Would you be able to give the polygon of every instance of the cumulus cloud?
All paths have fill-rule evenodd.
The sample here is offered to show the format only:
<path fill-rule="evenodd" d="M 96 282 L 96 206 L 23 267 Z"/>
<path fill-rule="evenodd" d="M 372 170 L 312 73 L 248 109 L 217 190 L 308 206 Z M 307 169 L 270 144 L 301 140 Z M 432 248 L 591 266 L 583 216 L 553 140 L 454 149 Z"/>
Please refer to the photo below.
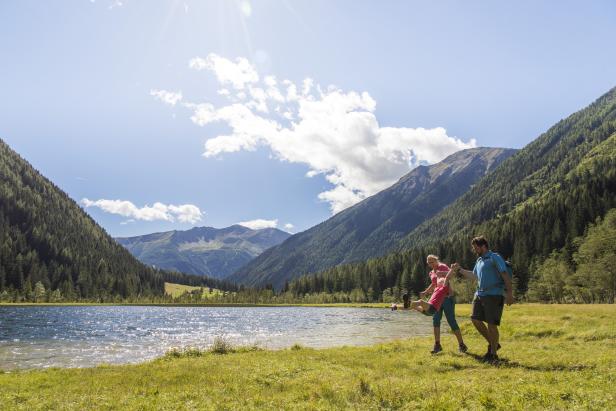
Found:
<path fill-rule="evenodd" d="M 115 214 L 130 218 L 128 222 L 132 220 L 153 221 L 158 220 L 171 221 L 169 222 L 177 221 L 185 223 L 196 223 L 202 219 L 203 214 L 197 206 L 189 204 L 179 205 L 167 205 L 157 202 L 151 206 L 137 207 L 132 202 L 124 200 L 113 200 L 101 199 L 93 201 L 85 198 L 80 203 L 85 207 L 96 207 L 108 213 Z"/>
<path fill-rule="evenodd" d="M 255 230 L 257 230 L 267 228 L 276 228 L 278 224 L 278 220 L 277 219 L 271 220 L 260 219 L 257 219 L 238 223 L 236 224 Z"/>
<path fill-rule="evenodd" d="M 290 223 L 286 223 L 284 226 L 285 231 L 290 232 L 292 232 L 294 228 L 294 225 Z"/>
<path fill-rule="evenodd" d="M 253 151 L 260 147 L 268 147 L 277 160 L 305 164 L 308 168 L 307 177 L 323 176 L 333 187 L 319 194 L 319 199 L 329 203 L 332 212 L 336 213 L 391 185 L 417 165 L 437 162 L 456 151 L 476 146 L 476 140 L 465 141 L 448 135 L 444 128 L 385 127 L 379 124 L 376 114 L 376 102 L 367 92 L 345 91 L 333 86 L 323 87 L 309 77 L 298 83 L 285 79 L 281 81 L 270 75 L 260 78 L 254 66 L 246 59 L 238 58 L 233 61 L 211 53 L 205 58 L 196 57 L 188 64 L 192 69 L 212 71 L 220 83 L 219 95 L 228 100 L 227 104 L 215 105 L 211 102 L 186 102 L 182 105 L 192 111 L 191 119 L 196 125 L 203 126 L 213 123 L 221 123 L 228 126 L 229 132 L 208 138 L 203 155 L 207 158 L 240 151 Z M 236 91 L 228 91 L 229 85 Z"/>
<path fill-rule="evenodd" d="M 181 101 L 183 97 L 181 92 L 171 92 L 164 90 L 159 90 L 153 89 L 150 91 L 150 95 L 163 102 L 169 105 L 174 106 L 180 101 Z"/>
<path fill-rule="evenodd" d="M 248 84 L 256 83 L 260 80 L 257 72 L 253 65 L 245 58 L 237 58 L 235 62 L 211 53 L 205 58 L 196 57 L 190 60 L 189 67 L 196 70 L 209 70 L 213 72 L 221 84 L 226 85 L 231 85 L 236 89 L 243 89 Z"/>

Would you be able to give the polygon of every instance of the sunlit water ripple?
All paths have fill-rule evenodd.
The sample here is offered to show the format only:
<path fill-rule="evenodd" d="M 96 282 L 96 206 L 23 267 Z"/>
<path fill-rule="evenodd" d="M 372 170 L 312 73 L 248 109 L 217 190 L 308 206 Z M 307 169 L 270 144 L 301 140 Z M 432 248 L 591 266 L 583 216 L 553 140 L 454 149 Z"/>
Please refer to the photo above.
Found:
<path fill-rule="evenodd" d="M 346 345 L 364 345 L 417 335 L 431 334 L 431 320 L 417 313 L 405 312 L 392 312 L 386 309 L 353 308 L 289 307 L 200 307 L 110 306 L 60 307 L 48 306 L 44 307 L 0 307 L 0 369 L 63 367 L 87 367 L 105 363 L 119 364 L 140 362 L 161 356 L 172 347 L 189 347 L 208 348 L 216 336 L 223 336 L 235 345 L 257 345 L 268 350 L 288 347 L 296 343 L 304 346 L 318 348 Z"/>

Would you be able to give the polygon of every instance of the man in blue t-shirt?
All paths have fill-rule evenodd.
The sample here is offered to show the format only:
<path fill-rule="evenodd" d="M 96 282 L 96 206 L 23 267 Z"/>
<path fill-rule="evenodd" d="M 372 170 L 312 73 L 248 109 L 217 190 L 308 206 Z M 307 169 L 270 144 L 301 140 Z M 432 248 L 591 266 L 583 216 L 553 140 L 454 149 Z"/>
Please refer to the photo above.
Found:
<path fill-rule="evenodd" d="M 473 303 L 471 319 L 475 327 L 488 342 L 488 350 L 484 357 L 485 361 L 493 361 L 498 360 L 497 351 L 500 347 L 498 327 L 501 319 L 504 303 L 510 305 L 514 303 L 512 285 L 505 262 L 501 256 L 489 250 L 488 243 L 484 236 L 474 237 L 471 243 L 474 252 L 479 256 L 472 271 L 462 269 L 456 262 L 451 268 L 456 270 L 467 278 L 477 280 L 478 284 Z"/>

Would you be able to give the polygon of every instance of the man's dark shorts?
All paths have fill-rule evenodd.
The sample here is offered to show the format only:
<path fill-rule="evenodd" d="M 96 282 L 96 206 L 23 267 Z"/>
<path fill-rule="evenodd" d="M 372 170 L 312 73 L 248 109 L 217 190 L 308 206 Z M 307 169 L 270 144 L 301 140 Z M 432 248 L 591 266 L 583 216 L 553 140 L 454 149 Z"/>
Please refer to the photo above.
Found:
<path fill-rule="evenodd" d="M 475 296 L 473 303 L 471 319 L 482 321 L 499 326 L 504 306 L 504 296 Z"/>

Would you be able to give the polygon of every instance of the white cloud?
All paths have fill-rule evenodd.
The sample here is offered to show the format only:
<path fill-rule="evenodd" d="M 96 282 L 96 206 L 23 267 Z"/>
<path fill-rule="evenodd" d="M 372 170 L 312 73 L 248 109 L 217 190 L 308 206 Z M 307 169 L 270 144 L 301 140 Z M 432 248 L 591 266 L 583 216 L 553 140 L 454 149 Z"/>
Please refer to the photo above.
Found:
<path fill-rule="evenodd" d="M 181 92 L 171 92 L 164 90 L 159 90 L 153 89 L 150 91 L 150 95 L 163 102 L 167 104 L 172 106 L 176 105 L 180 101 L 181 101 L 183 97 Z"/>
<path fill-rule="evenodd" d="M 292 232 L 293 228 L 294 230 L 294 225 L 290 223 L 286 223 L 284 226 L 284 229 L 288 232 Z"/>
<path fill-rule="evenodd" d="M 192 121 L 201 126 L 216 122 L 226 124 L 231 132 L 209 138 L 205 144 L 204 157 L 212 157 L 231 152 L 256 150 L 259 146 L 268 147 L 276 158 L 282 161 L 305 164 L 308 168 L 307 177 L 322 174 L 333 187 L 317 196 L 328 203 L 334 214 L 393 184 L 403 175 L 419 164 L 437 162 L 456 151 L 476 146 L 475 140 L 464 141 L 447 135 L 445 128 L 382 127 L 375 114 L 376 102 L 367 92 L 345 91 L 333 86 L 323 88 L 312 79 L 307 78 L 298 84 L 286 79 L 279 82 L 274 76 L 265 76 L 261 82 L 255 68 L 244 57 L 232 61 L 211 53 L 206 59 L 196 58 L 189 63 L 192 68 L 209 70 L 215 74 L 221 86 L 220 94 L 229 100 L 229 104 L 217 106 L 209 102 L 182 104 L 192 111 Z M 223 91 L 229 84 L 238 91 L 234 94 Z"/>
<path fill-rule="evenodd" d="M 138 220 L 149 221 L 162 220 L 172 222 L 176 220 L 186 223 L 196 223 L 202 219 L 203 214 L 198 207 L 190 204 L 178 205 L 167 205 L 157 202 L 150 206 L 146 206 L 139 208 L 129 201 L 121 200 L 113 200 L 101 199 L 94 201 L 84 198 L 80 203 L 85 207 L 96 207 L 108 213 L 115 214 L 130 218 L 127 222 L 133 222 L 130 220 Z"/>
<path fill-rule="evenodd" d="M 260 219 L 257 219 L 238 223 L 236 224 L 255 230 L 257 230 L 267 228 L 276 228 L 278 224 L 278 220 L 277 219 L 271 220 Z"/>
<path fill-rule="evenodd" d="M 244 89 L 245 85 L 255 83 L 259 81 L 259 77 L 255 69 L 246 58 L 237 58 L 235 62 L 211 53 L 205 59 L 198 57 L 191 59 L 189 63 L 190 68 L 198 70 L 209 70 L 213 72 L 221 84 L 230 84 L 236 89 Z"/>
<path fill-rule="evenodd" d="M 109 9 L 113 9 L 117 7 L 121 7 L 125 4 L 120 0 L 113 0 L 109 6 Z"/>

